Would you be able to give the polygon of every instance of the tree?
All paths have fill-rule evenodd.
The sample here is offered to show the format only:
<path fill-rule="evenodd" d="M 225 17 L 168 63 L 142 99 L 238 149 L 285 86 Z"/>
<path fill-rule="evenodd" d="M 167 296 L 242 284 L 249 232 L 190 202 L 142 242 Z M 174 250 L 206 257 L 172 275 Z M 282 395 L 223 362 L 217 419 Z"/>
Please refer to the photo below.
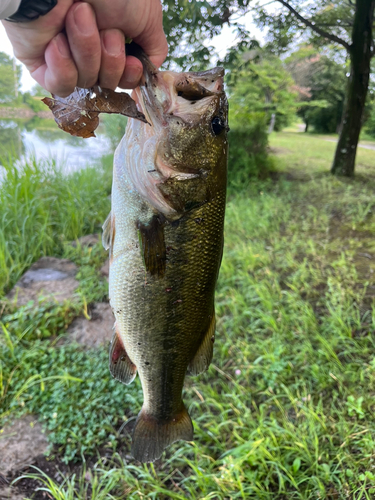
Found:
<path fill-rule="evenodd" d="M 277 15 L 270 16 L 266 10 L 260 9 L 258 21 L 261 25 L 269 26 L 271 37 L 280 50 L 285 49 L 290 43 L 297 31 L 306 31 L 311 41 L 316 45 L 332 44 L 344 48 L 350 61 L 350 75 L 346 93 L 340 135 L 331 171 L 337 175 L 354 176 L 356 152 L 361 129 L 369 82 L 371 60 L 374 55 L 373 27 L 374 19 L 375 0 L 317 0 L 300 3 L 295 0 L 274 0 L 285 8 Z"/>
<path fill-rule="evenodd" d="M 253 50 L 238 52 L 237 48 L 229 52 L 223 62 L 226 68 L 231 68 L 227 80 L 229 90 L 231 107 L 242 114 L 262 113 L 269 126 L 269 133 L 275 128 L 279 130 L 288 124 L 291 118 L 295 116 L 297 93 L 294 88 L 294 81 L 284 67 L 282 61 L 277 57 L 268 53 L 253 42 Z"/>
<path fill-rule="evenodd" d="M 11 58 L 6 54 L 0 51 L 0 103 L 7 103 L 11 102 L 16 98 L 18 91 L 20 87 L 20 77 L 21 75 L 19 66 L 16 66 Z"/>
<path fill-rule="evenodd" d="M 285 60 L 286 67 L 291 74 L 296 84 L 296 88 L 299 94 L 299 100 L 301 104 L 298 114 L 302 117 L 305 123 L 307 131 L 309 125 L 313 125 L 317 132 L 328 133 L 339 133 L 341 124 L 347 83 L 346 70 L 346 64 L 341 64 L 333 59 L 321 54 L 310 45 L 301 47 Z"/>
<path fill-rule="evenodd" d="M 248 36 L 247 31 L 242 28 L 240 20 L 248 9 L 251 0 L 163 0 L 164 20 L 164 29 L 167 36 L 169 47 L 169 55 L 167 61 L 167 66 L 175 63 L 180 67 L 198 70 L 206 68 L 214 51 L 214 47 L 206 46 L 205 42 L 221 32 L 223 25 L 227 23 L 237 28 L 239 36 Z"/>

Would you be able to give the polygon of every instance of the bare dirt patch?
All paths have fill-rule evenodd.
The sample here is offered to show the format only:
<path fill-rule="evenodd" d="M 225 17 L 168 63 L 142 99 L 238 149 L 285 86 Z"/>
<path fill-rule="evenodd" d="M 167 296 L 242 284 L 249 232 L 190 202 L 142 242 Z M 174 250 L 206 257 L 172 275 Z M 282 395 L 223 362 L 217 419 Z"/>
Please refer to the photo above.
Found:
<path fill-rule="evenodd" d="M 44 453 L 47 449 L 47 438 L 42 430 L 42 426 L 33 415 L 28 415 L 15 421 L 12 425 L 8 425 L 3 428 L 0 437 L 0 474 L 5 477 L 13 470 L 19 470 L 33 463 L 36 456 Z"/>
<path fill-rule="evenodd" d="M 107 303 L 95 303 L 90 310 L 90 320 L 84 317 L 79 317 L 74 320 L 68 329 L 67 332 L 69 339 L 73 340 L 88 347 L 98 347 L 109 342 L 111 340 L 113 332 L 114 318 L 110 305 Z"/>
<path fill-rule="evenodd" d="M 7 425 L 1 430 L 0 439 L 0 500 L 21 500 L 25 498 L 18 489 L 11 486 L 11 481 L 18 475 L 17 471 L 21 471 L 37 463 L 38 457 L 43 456 L 47 449 L 48 445 L 47 436 L 43 433 L 42 426 L 33 415 L 28 415 L 17 420 L 12 424 Z"/>
<path fill-rule="evenodd" d="M 31 301 L 36 301 L 39 296 L 43 296 L 52 302 L 62 302 L 67 299 L 71 299 L 79 284 L 75 277 L 78 271 L 77 265 L 66 259 L 60 259 L 52 257 L 43 257 L 32 265 L 16 284 L 8 295 L 9 300 L 16 300 L 18 306 L 24 305 Z"/>

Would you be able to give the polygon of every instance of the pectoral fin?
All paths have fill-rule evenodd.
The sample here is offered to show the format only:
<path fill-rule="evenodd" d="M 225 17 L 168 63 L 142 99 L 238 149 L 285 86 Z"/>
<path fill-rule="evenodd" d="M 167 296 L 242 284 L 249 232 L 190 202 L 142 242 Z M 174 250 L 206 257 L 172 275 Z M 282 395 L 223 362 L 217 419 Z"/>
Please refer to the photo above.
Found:
<path fill-rule="evenodd" d="M 136 224 L 139 232 L 139 236 L 143 261 L 146 269 L 152 276 L 163 277 L 165 273 L 166 265 L 166 250 L 164 234 L 164 223 L 161 221 L 160 217 L 155 215 L 152 218 L 149 224 L 145 225 L 139 222 Z"/>
<path fill-rule="evenodd" d="M 111 212 L 110 212 L 102 226 L 103 233 L 102 234 L 102 244 L 105 250 L 108 250 L 110 246 L 111 242 Z"/>
<path fill-rule="evenodd" d="M 215 314 L 213 310 L 211 321 L 208 329 L 200 345 L 196 354 L 193 359 L 190 363 L 188 367 L 188 372 L 192 375 L 197 375 L 207 370 L 211 362 L 213 354 L 213 346 L 215 338 Z"/>
<path fill-rule="evenodd" d="M 110 371 L 113 377 L 123 383 L 127 385 L 131 383 L 134 379 L 137 373 L 137 369 L 130 359 L 117 332 L 115 328 L 109 351 L 109 365 Z"/>

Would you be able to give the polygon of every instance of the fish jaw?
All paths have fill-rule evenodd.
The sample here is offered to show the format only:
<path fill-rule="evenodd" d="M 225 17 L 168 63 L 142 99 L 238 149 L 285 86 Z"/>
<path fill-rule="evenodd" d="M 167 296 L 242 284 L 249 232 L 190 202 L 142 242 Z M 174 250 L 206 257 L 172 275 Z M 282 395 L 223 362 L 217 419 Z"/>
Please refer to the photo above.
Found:
<path fill-rule="evenodd" d="M 222 188 L 226 181 L 226 172 L 227 138 L 227 102 L 223 87 L 223 70 L 219 68 L 206 72 L 181 74 L 169 71 L 147 73 L 142 86 L 132 93 L 139 109 L 145 113 L 150 125 L 129 119 L 125 137 L 127 148 L 124 160 L 119 169 L 127 170 L 128 178 L 135 190 L 168 220 L 172 221 L 180 218 L 193 207 L 199 206 L 215 196 L 218 188 Z M 215 134 L 212 125 L 214 119 L 222 125 L 221 133 Z"/>

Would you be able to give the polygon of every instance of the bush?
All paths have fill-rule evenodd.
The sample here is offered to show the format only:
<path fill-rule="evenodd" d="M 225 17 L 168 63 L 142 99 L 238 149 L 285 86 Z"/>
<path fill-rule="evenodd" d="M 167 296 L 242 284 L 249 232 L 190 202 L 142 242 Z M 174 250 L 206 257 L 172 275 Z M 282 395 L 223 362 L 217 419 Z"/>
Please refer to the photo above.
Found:
<path fill-rule="evenodd" d="M 343 111 L 343 101 L 339 101 L 337 104 L 331 105 L 324 108 L 319 107 L 317 108 L 313 108 L 308 111 L 308 121 L 309 125 L 313 126 L 315 132 L 327 134 L 332 133 L 337 133 L 339 128 Z"/>
<path fill-rule="evenodd" d="M 22 97 L 24 103 L 36 113 L 42 111 L 46 111 L 47 109 L 46 105 L 42 102 L 40 97 L 32 96 L 29 92 L 25 92 Z"/>
<path fill-rule="evenodd" d="M 268 139 L 266 117 L 264 113 L 242 114 L 238 113 L 230 117 L 230 131 L 228 136 L 229 144 L 228 171 L 228 187 L 236 189 L 246 187 L 252 178 L 257 178 L 262 179 L 266 178 L 273 169 L 273 165 L 272 161 L 268 156 Z"/>
<path fill-rule="evenodd" d="M 375 137 L 375 107 L 373 103 L 371 103 L 371 104 L 368 108 L 368 117 L 365 124 L 365 132 L 372 137 Z"/>

